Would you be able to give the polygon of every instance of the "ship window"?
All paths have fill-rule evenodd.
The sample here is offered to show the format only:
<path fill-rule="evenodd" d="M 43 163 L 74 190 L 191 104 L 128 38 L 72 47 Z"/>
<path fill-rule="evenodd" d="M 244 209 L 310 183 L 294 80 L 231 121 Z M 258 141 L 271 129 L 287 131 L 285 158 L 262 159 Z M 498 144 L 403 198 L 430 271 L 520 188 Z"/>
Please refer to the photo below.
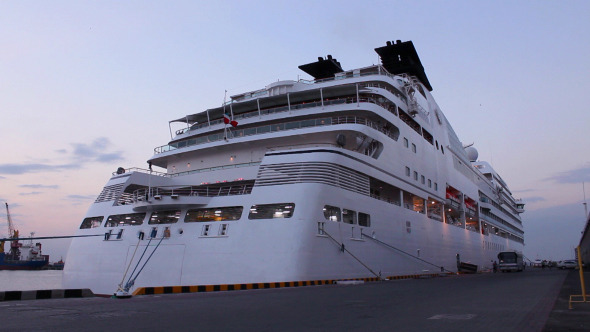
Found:
<path fill-rule="evenodd" d="M 411 172 L 410 168 L 406 166 L 406 176 L 410 177 L 411 173 Z"/>
<path fill-rule="evenodd" d="M 416 153 L 417 152 L 417 148 L 415 144 L 412 143 L 412 152 Z"/>
<path fill-rule="evenodd" d="M 421 175 L 421 183 L 424 184 L 425 184 L 425 176 L 423 175 Z"/>
<path fill-rule="evenodd" d="M 408 139 L 404 137 L 404 147 L 408 148 L 409 147 L 409 143 Z"/>
<path fill-rule="evenodd" d="M 434 145 L 433 140 L 434 140 L 432 135 L 427 131 L 423 128 L 423 136 L 426 141 L 433 145 Z"/>
<path fill-rule="evenodd" d="M 255 135 L 256 133 L 256 128 L 248 128 L 244 129 L 244 136 Z"/>
<path fill-rule="evenodd" d="M 431 188 L 432 187 L 432 183 L 431 179 L 428 179 L 428 187 Z"/>
<path fill-rule="evenodd" d="M 414 180 L 416 180 L 417 182 L 418 178 L 418 174 L 415 170 L 414 173 Z"/>
<path fill-rule="evenodd" d="M 328 220 L 337 222 L 341 221 L 341 211 L 339 207 L 329 206 L 331 205 L 325 205 L 323 209 L 324 217 Z"/>
<path fill-rule="evenodd" d="M 438 190 L 438 185 L 435 181 L 434 186 L 435 191 Z"/>
<path fill-rule="evenodd" d="M 342 218 L 344 223 L 353 224 L 357 224 L 357 220 L 356 211 L 345 209 L 343 209 Z"/>
<path fill-rule="evenodd" d="M 100 226 L 104 217 L 105 216 L 99 216 L 97 217 L 93 217 L 85 218 L 82 223 L 80 227 L 80 229 L 82 229 L 95 228 Z"/>
<path fill-rule="evenodd" d="M 403 192 L 403 206 L 407 209 L 412 210 L 419 213 L 425 213 L 425 208 L 424 199 L 418 196 L 408 192 L 404 191 Z"/>
<path fill-rule="evenodd" d="M 205 208 L 188 210 L 185 218 L 185 222 L 201 222 L 220 221 L 224 221 L 239 220 L 243 211 L 243 207 L 239 206 L 229 207 Z"/>
<path fill-rule="evenodd" d="M 444 153 L 444 148 L 441 144 L 441 151 L 443 155 Z"/>
<path fill-rule="evenodd" d="M 106 223 L 105 222 L 105 227 L 114 227 L 130 225 L 133 226 L 141 225 L 147 213 L 132 213 L 134 214 L 129 214 L 113 215 L 109 216 Z"/>
<path fill-rule="evenodd" d="M 253 205 L 250 209 L 248 219 L 262 219 L 285 218 L 291 218 L 293 214 L 294 208 L 294 203 L 281 203 L 277 204 L 273 204 Z"/>
<path fill-rule="evenodd" d="M 365 213 L 359 212 L 358 215 L 358 222 L 359 226 L 369 227 L 371 226 L 370 215 Z"/>
<path fill-rule="evenodd" d="M 443 204 L 440 202 L 436 200 L 431 197 L 429 197 L 427 201 L 428 206 L 427 207 L 427 215 L 429 218 L 437 220 L 441 222 L 443 221 L 442 213 L 443 211 Z"/>
<path fill-rule="evenodd" d="M 171 210 L 167 211 L 159 211 L 153 212 L 149 221 L 148 220 L 148 224 L 167 224 L 176 223 L 180 217 L 180 210 Z"/>

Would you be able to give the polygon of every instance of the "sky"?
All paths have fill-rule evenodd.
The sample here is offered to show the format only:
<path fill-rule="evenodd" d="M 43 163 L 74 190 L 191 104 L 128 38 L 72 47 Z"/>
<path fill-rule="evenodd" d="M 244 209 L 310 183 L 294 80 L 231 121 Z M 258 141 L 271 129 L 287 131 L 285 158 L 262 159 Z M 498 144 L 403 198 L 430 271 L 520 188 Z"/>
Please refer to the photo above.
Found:
<path fill-rule="evenodd" d="M 587 129 L 590 122 L 590 1 L 319 1 L 43 1 L 1 0 L 0 5 L 0 138 L 3 143 L 0 159 L 0 202 L 8 202 L 13 221 L 22 235 L 51 236 L 75 234 L 87 210 L 117 167 L 146 167 L 155 147 L 167 144 L 170 137 L 168 121 L 221 105 L 226 89 L 229 95 L 260 89 L 277 80 L 311 78 L 296 67 L 316 60 L 318 56 L 334 55 L 346 70 L 380 63 L 374 49 L 391 40 L 412 40 L 418 51 L 438 103 L 464 145 L 474 143 L 481 160 L 488 161 L 505 180 L 515 196 L 524 200 L 525 255 L 531 259 L 571 259 L 585 223 L 584 190 L 590 197 L 590 136 Z M 44 240 L 44 251 L 53 262 L 66 257 L 69 240 Z M 0 235 L 7 235 L 6 216 L 0 212 Z"/>

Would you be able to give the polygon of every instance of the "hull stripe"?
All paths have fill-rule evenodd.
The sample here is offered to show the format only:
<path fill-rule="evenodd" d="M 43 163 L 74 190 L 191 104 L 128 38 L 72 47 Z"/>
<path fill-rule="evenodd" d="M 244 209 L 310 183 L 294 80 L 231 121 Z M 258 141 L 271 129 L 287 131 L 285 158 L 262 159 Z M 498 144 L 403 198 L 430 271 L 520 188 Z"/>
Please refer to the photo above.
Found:
<path fill-rule="evenodd" d="M 179 293 L 208 292 L 243 290 L 262 289 L 309 286 L 328 285 L 335 284 L 339 281 L 356 281 L 375 282 L 381 280 L 376 277 L 368 278 L 355 278 L 349 279 L 327 280 L 294 281 L 284 282 L 258 283 L 236 284 L 206 285 L 182 286 L 141 287 L 134 291 L 132 295 L 174 294 Z M 455 273 L 436 273 L 434 274 L 421 274 L 394 276 L 384 278 L 384 280 L 415 279 L 453 275 Z"/>

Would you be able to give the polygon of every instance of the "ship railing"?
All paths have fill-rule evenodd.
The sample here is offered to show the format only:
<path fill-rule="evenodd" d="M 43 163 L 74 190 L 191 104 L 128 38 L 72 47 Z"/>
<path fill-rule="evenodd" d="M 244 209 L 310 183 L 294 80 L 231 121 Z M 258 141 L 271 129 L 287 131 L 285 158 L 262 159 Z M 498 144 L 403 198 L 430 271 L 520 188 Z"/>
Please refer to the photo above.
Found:
<path fill-rule="evenodd" d="M 351 124 L 362 124 L 368 126 L 385 134 L 391 138 L 397 141 L 399 132 L 393 131 L 388 127 L 369 120 L 363 117 L 349 116 L 344 117 L 340 117 L 313 119 L 290 122 L 244 129 L 234 129 L 231 133 L 232 137 L 241 137 L 280 131 L 296 129 L 307 127 L 350 123 Z M 210 134 L 212 135 L 203 136 L 174 143 L 176 145 L 166 145 L 158 147 L 154 149 L 155 154 L 171 151 L 197 145 L 224 140 L 224 133 Z M 360 98 L 358 102 L 378 104 L 373 98 Z M 357 103 L 357 98 L 349 98 L 339 101 L 348 104 Z M 326 120 L 336 119 L 336 124 Z"/>
<path fill-rule="evenodd" d="M 324 78 L 312 80 L 299 79 L 299 82 L 307 84 L 311 84 L 329 82 L 331 81 L 345 79 L 345 78 L 360 77 L 378 75 L 386 76 L 391 78 L 395 78 L 395 75 L 390 74 L 386 69 L 381 66 L 371 66 L 369 67 L 361 68 L 357 70 L 352 70 L 342 73 L 337 73 L 334 77 Z"/>
<path fill-rule="evenodd" d="M 446 201 L 446 205 L 450 206 L 456 209 L 460 209 L 461 205 L 460 202 L 453 198 L 447 198 Z"/>
<path fill-rule="evenodd" d="M 251 162 L 234 164 L 217 166 L 213 167 L 209 167 L 174 173 L 166 173 L 154 171 L 151 172 L 148 170 L 143 169 L 134 167 L 125 169 L 126 173 L 138 172 L 142 173 L 155 175 L 165 177 L 175 177 L 188 175 L 198 173 L 213 171 L 224 169 L 229 169 L 245 167 L 254 166 L 260 165 L 261 162 Z M 117 172 L 113 172 L 113 176 L 118 175 Z"/>
<path fill-rule="evenodd" d="M 442 215 L 438 213 L 431 210 L 428 210 L 428 215 L 427 213 L 428 218 L 433 219 L 439 221 L 443 221 Z"/>
<path fill-rule="evenodd" d="M 294 104 L 290 106 L 286 106 L 264 109 L 257 111 L 253 111 L 233 116 L 236 121 L 254 117 L 262 116 L 284 112 L 294 111 L 323 106 L 327 106 L 343 104 L 366 103 L 370 103 L 375 104 L 387 110 L 392 114 L 397 115 L 395 107 L 392 107 L 393 103 L 381 102 L 375 98 L 369 97 L 360 97 L 357 101 L 357 97 L 348 97 L 344 98 L 339 98 L 321 101 L 308 102 L 304 103 Z M 181 141 L 172 145 L 163 145 L 154 149 L 155 154 L 166 152 L 194 145 L 196 144 L 189 144 L 185 141 Z M 219 119 L 205 123 L 192 125 L 190 128 L 185 128 L 177 131 L 177 134 L 183 134 L 190 131 L 213 126 L 223 124 L 223 120 Z M 207 141 L 199 142 L 198 144 L 210 142 L 209 136 L 224 136 L 221 134 L 213 134 L 206 137 Z M 224 137 L 214 139 L 216 142 Z M 396 94 L 393 90 L 392 93 Z"/>
<path fill-rule="evenodd" d="M 193 186 L 183 187 L 173 186 L 155 187 L 138 189 L 133 192 L 133 199 L 135 203 L 150 199 L 160 199 L 165 196 L 175 199 L 181 196 L 191 197 L 189 196 L 210 197 L 229 196 L 250 194 L 253 187 L 253 182 L 244 184 L 221 186 L 219 184 L 208 186 Z"/>
<path fill-rule="evenodd" d="M 145 169 L 134 167 L 130 167 L 132 168 L 121 169 L 123 170 L 120 169 L 112 173 L 113 176 L 119 175 L 127 173 L 131 173 L 136 172 L 150 174 L 160 176 L 168 176 L 168 174 L 163 172 L 151 171 L 149 169 Z"/>
<path fill-rule="evenodd" d="M 467 207 L 466 205 L 466 209 L 465 211 L 466 215 L 471 216 L 475 216 L 476 214 L 476 209 L 471 207 Z"/>

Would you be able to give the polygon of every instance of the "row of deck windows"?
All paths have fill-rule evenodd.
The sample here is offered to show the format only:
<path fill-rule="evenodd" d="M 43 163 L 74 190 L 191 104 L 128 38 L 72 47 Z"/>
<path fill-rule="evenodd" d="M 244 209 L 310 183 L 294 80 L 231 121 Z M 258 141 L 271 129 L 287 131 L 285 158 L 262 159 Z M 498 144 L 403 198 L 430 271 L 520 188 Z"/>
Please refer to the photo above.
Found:
<path fill-rule="evenodd" d="M 426 179 L 424 175 L 419 174 L 417 171 L 413 171 L 413 177 L 415 181 L 420 181 L 425 186 L 427 182 L 428 188 L 432 188 L 433 183 L 431 179 Z M 407 177 L 411 177 L 412 172 L 410 168 L 406 166 L 405 169 L 405 173 Z M 438 185 L 435 181 L 434 184 L 434 190 L 437 191 L 438 189 Z"/>
<path fill-rule="evenodd" d="M 371 186 L 370 193 L 372 198 L 378 199 L 396 205 L 400 206 L 418 213 L 425 214 L 431 219 L 475 232 L 477 232 L 487 236 L 491 233 L 501 237 L 509 238 L 520 243 L 524 242 L 522 237 L 505 230 L 498 227 L 489 225 L 479 218 L 476 210 L 466 204 L 464 219 L 461 214 L 460 209 L 460 202 L 448 199 L 446 204 L 431 197 L 426 200 L 424 198 L 406 191 L 387 183 L 371 178 Z M 410 174 L 410 169 L 406 167 L 406 175 Z M 415 179 L 417 179 L 417 173 L 415 173 Z M 434 187 L 437 188 L 436 182 Z M 482 224 L 480 229 L 480 223 Z"/>
<path fill-rule="evenodd" d="M 358 219 L 357 216 L 357 212 L 352 210 L 346 209 L 342 209 L 338 207 L 327 205 L 325 205 L 323 209 L 324 216 L 327 220 L 337 222 L 341 221 L 345 223 L 352 224 L 357 224 L 364 227 L 371 227 L 370 215 L 362 212 L 358 212 Z"/>
<path fill-rule="evenodd" d="M 207 208 L 191 209 L 187 211 L 184 218 L 184 222 L 203 222 L 240 220 L 243 210 L 243 206 L 235 206 L 233 207 L 225 207 Z M 261 219 L 291 218 L 295 207 L 294 203 L 281 203 L 277 204 L 270 204 L 254 205 L 250 208 L 248 218 L 252 220 Z M 107 220 L 103 227 L 135 226 L 142 225 L 146 217 L 146 213 L 132 213 L 130 214 L 121 214 L 108 216 Z M 168 210 L 166 211 L 157 211 L 152 213 L 147 224 L 168 224 L 177 223 L 181 217 L 181 210 Z M 93 217 L 85 218 L 81 224 L 80 229 L 86 229 L 100 227 L 105 216 L 97 216 Z"/>

